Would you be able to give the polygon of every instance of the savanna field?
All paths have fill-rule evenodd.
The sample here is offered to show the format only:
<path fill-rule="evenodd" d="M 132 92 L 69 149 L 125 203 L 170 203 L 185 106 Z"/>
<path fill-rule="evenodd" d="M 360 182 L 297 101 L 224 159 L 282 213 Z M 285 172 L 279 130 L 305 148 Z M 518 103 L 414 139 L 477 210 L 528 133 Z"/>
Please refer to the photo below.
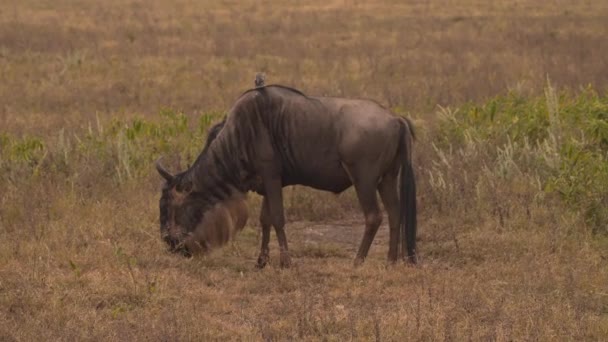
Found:
<path fill-rule="evenodd" d="M 608 341 L 608 2 L 598 1 L 310 1 L 305 4 L 285 1 L 67 1 L 8 0 L 0 3 L 0 341 L 205 341 L 209 340 L 544 341 Z M 259 220 L 260 196 L 249 194 L 249 222 L 236 240 L 209 255 L 187 259 L 171 253 L 160 238 L 158 202 L 162 181 L 153 164 L 160 156 L 173 172 L 187 168 L 201 152 L 209 126 L 221 120 L 239 94 L 251 87 L 256 71 L 266 72 L 268 82 L 292 86 L 308 94 L 374 99 L 414 122 L 417 136 L 414 155 L 418 194 L 420 265 L 387 265 L 388 228 L 386 215 L 365 264 L 355 269 L 352 262 L 364 230 L 364 220 L 352 188 L 338 196 L 301 187 L 285 187 L 286 229 L 294 266 L 280 270 L 277 240 L 272 232 L 269 266 L 261 270 L 254 268 L 261 240 Z"/>

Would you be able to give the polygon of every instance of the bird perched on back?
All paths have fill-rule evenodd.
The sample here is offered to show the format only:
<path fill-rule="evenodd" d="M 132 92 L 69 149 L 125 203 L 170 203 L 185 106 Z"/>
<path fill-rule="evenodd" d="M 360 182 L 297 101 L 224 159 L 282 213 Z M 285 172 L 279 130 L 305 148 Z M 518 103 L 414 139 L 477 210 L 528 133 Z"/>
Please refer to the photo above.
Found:
<path fill-rule="evenodd" d="M 265 77 L 266 77 L 264 73 L 258 72 L 259 73 L 256 73 L 255 81 L 254 81 L 256 89 L 257 88 L 266 86 L 265 85 Z"/>

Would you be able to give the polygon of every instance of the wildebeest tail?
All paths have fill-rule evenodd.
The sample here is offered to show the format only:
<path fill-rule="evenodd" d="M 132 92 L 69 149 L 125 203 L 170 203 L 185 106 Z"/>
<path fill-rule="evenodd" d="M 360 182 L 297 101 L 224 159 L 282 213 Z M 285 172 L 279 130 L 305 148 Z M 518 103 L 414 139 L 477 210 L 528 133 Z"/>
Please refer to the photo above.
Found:
<path fill-rule="evenodd" d="M 417 229 L 416 206 L 416 190 L 415 177 L 412 162 L 412 152 L 414 134 L 411 122 L 404 118 L 401 122 L 400 137 L 401 135 L 401 147 L 403 152 L 401 168 L 400 185 L 400 199 L 401 207 L 400 222 L 401 238 L 402 256 L 413 263 L 417 263 L 416 250 L 416 233 Z"/>

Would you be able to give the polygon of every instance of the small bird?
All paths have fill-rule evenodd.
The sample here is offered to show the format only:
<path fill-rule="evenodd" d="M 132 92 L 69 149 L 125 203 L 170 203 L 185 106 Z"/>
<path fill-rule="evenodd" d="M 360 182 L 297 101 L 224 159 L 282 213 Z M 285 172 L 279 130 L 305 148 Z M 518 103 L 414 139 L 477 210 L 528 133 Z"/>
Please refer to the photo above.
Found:
<path fill-rule="evenodd" d="M 254 81 L 256 89 L 257 88 L 266 86 L 265 85 L 265 79 L 266 75 L 264 73 L 258 72 L 259 73 L 256 73 L 255 81 Z"/>

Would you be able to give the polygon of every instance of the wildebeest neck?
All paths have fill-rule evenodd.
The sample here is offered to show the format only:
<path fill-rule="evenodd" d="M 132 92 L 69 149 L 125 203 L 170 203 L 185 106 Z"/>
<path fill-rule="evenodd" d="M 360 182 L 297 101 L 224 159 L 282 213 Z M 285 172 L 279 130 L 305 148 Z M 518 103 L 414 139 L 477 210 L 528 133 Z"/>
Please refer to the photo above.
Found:
<path fill-rule="evenodd" d="M 206 145 L 192 167 L 188 170 L 184 176 L 188 178 L 193 184 L 193 191 L 199 193 L 202 198 L 207 202 L 213 203 L 227 199 L 235 192 L 245 193 L 248 189 L 246 185 L 248 165 L 245 161 L 247 160 L 247 148 L 241 142 L 244 133 L 234 129 L 234 127 L 225 127 L 225 123 L 223 122 L 211 129 Z M 227 134 L 220 134 L 224 131 L 231 131 Z"/>
<path fill-rule="evenodd" d="M 237 158 L 231 159 L 221 158 L 218 153 L 214 151 L 209 151 L 184 175 L 188 180 L 192 182 L 193 187 L 191 196 L 196 198 L 198 202 L 211 206 L 229 198 L 236 193 L 244 193 L 247 191 L 242 187 L 243 181 L 241 175 L 239 163 L 241 164 Z"/>

